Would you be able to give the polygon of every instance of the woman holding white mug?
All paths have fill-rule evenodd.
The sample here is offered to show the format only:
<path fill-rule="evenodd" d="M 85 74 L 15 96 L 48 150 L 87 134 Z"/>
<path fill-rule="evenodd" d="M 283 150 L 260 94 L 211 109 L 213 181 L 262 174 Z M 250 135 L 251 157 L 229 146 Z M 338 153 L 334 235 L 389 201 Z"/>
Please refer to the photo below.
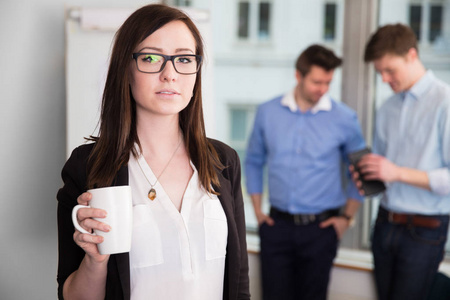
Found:
<path fill-rule="evenodd" d="M 99 136 L 90 138 L 94 143 L 81 146 L 74 150 L 62 171 L 64 185 L 58 192 L 58 221 L 59 237 L 58 294 L 60 299 L 249 299 L 248 260 L 246 249 L 244 212 L 240 181 L 240 163 L 236 152 L 221 142 L 206 138 L 202 113 L 201 74 L 203 47 L 201 36 L 192 21 L 182 11 L 163 5 L 148 5 L 134 12 L 121 27 L 116 35 L 103 97 Z M 71 218 L 72 208 L 78 204 L 89 205 L 91 196 L 87 189 L 123 185 L 130 185 L 132 191 L 133 213 L 132 242 L 130 252 L 101 256 L 96 246 L 103 241 L 104 237 L 74 230 Z M 109 225 L 96 220 L 105 217 L 105 210 L 81 207 L 76 214 L 77 222 L 88 232 L 95 230 L 107 232 L 111 229 Z"/>

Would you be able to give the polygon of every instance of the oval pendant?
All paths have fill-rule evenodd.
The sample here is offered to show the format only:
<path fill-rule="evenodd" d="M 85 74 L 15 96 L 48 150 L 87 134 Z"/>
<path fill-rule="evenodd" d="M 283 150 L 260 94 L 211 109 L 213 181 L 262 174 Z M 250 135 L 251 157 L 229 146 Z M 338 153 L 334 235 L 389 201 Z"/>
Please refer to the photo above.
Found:
<path fill-rule="evenodd" d="M 148 198 L 153 201 L 156 197 L 156 190 L 153 188 L 152 187 L 148 193 Z"/>

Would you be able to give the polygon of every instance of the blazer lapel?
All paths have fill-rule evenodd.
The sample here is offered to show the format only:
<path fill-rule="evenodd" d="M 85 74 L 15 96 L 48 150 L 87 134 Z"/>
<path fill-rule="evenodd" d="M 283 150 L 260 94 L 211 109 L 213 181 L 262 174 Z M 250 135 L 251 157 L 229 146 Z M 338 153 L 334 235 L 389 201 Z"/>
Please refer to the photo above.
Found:
<path fill-rule="evenodd" d="M 234 299 L 237 294 L 236 286 L 239 278 L 240 260 L 240 246 L 236 224 L 234 221 L 235 216 L 234 211 L 234 204 L 230 180 L 229 182 L 220 172 L 217 172 L 220 184 L 220 188 L 213 186 L 214 190 L 220 193 L 218 197 L 221 203 L 227 218 L 228 230 L 227 251 L 225 269 L 224 299 Z"/>

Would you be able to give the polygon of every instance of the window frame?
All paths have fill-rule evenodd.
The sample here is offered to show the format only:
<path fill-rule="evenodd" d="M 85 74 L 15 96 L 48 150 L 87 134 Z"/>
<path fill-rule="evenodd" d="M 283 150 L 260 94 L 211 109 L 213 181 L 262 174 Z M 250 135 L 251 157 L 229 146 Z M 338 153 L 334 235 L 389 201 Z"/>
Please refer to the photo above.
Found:
<path fill-rule="evenodd" d="M 271 43 L 273 36 L 273 18 L 274 14 L 273 9 L 274 7 L 273 0 L 237 0 L 236 3 L 236 9 L 235 38 L 239 43 L 260 44 Z M 267 38 L 260 38 L 260 26 L 261 28 L 260 12 L 261 4 L 266 2 L 269 6 L 268 15 L 269 15 L 268 22 L 268 34 Z M 248 3 L 248 14 L 247 18 L 248 22 L 248 35 L 245 37 L 239 35 L 240 28 L 239 25 L 241 15 L 240 9 L 240 5 L 244 3 Z"/>

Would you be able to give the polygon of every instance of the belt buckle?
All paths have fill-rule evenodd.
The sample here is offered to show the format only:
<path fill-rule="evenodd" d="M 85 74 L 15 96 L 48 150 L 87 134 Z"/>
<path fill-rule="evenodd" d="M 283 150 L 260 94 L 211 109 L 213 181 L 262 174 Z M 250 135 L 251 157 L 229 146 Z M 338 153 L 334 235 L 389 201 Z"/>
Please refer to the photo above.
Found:
<path fill-rule="evenodd" d="M 296 225 L 307 225 L 315 221 L 316 220 L 316 216 L 314 215 L 310 215 L 294 214 L 293 217 L 295 226 Z"/>

